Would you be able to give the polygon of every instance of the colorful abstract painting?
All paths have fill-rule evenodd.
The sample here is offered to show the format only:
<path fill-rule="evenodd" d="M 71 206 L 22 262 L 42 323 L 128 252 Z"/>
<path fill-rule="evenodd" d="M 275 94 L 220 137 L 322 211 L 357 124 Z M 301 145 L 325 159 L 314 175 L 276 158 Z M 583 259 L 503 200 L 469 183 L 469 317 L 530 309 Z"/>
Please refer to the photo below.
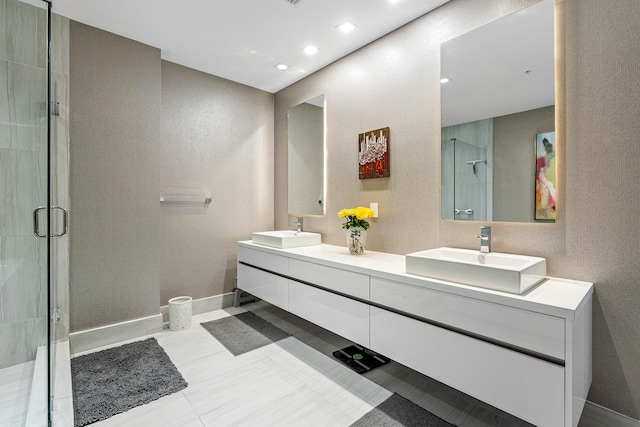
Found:
<path fill-rule="evenodd" d="M 390 132 L 389 127 L 384 128 L 359 134 L 358 139 L 358 143 L 359 179 L 365 179 L 389 177 L 389 136 Z"/>
<path fill-rule="evenodd" d="M 546 221 L 555 221 L 556 217 L 556 151 L 555 132 L 546 132 L 536 134 L 535 141 L 536 166 L 535 181 L 535 220 Z"/>

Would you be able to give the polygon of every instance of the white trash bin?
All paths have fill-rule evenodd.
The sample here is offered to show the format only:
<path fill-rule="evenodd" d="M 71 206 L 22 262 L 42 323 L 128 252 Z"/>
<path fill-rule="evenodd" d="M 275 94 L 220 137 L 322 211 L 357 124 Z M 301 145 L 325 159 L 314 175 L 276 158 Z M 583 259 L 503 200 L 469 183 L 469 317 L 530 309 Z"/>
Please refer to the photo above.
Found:
<path fill-rule="evenodd" d="M 188 296 L 181 296 L 170 299 L 168 302 L 169 304 L 169 329 L 173 331 L 188 329 L 191 327 L 192 307 L 192 298 Z"/>

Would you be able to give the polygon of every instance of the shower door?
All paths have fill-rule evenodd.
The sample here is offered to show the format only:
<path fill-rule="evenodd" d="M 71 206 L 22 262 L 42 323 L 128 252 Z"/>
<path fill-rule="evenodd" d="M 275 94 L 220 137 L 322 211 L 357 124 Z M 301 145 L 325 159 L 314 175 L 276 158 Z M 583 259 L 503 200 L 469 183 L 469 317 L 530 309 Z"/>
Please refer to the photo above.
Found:
<path fill-rule="evenodd" d="M 49 224 L 51 213 L 49 202 L 49 28 L 50 17 L 49 3 L 39 0 L 0 0 L 0 423 L 4 426 L 47 425 L 50 411 L 49 295 L 50 237 Z"/>

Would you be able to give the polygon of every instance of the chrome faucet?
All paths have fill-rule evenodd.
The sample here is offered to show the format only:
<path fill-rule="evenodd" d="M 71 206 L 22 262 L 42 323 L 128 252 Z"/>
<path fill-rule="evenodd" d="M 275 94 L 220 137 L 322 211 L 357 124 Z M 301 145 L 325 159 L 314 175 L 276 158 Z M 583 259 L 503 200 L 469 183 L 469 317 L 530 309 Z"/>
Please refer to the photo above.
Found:
<path fill-rule="evenodd" d="M 480 240 L 480 253 L 490 253 L 491 249 L 491 226 L 482 226 L 480 230 L 480 235 L 475 235 L 475 238 Z"/>
<path fill-rule="evenodd" d="M 296 231 L 297 233 L 301 233 L 303 230 L 303 217 L 297 217 L 296 221 L 292 221 L 291 224 L 297 226 L 297 230 Z"/>

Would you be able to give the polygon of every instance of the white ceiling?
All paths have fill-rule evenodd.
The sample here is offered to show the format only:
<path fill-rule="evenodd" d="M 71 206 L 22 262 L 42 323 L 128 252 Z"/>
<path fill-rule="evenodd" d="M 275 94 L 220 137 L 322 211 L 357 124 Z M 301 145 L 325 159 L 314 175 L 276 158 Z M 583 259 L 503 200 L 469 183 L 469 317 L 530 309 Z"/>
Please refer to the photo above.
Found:
<path fill-rule="evenodd" d="M 76 21 L 93 26 L 159 48 L 163 59 L 273 93 L 297 81 L 445 3 L 450 0 L 344 0 L 303 0 L 295 6 L 283 0 L 53 0 L 53 11 Z M 358 27 L 349 34 L 342 33 L 334 27 L 348 20 Z M 301 49 L 311 44 L 320 50 L 313 56 L 307 56 Z M 274 65 L 281 62 L 291 66 L 287 71 L 277 70 Z"/>

